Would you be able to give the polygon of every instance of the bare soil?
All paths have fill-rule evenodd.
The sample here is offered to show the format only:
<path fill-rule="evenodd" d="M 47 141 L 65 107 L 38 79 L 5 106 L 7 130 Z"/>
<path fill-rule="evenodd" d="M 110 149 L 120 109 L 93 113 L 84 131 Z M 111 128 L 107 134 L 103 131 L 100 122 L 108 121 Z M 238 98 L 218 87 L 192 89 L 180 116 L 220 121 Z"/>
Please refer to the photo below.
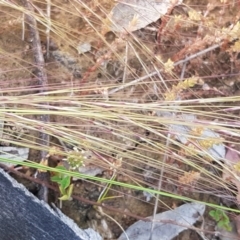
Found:
<path fill-rule="evenodd" d="M 87 100 L 95 102 L 103 96 L 117 102 L 142 103 L 158 101 L 162 100 L 163 85 L 160 81 L 154 82 L 149 79 L 144 80 L 141 84 L 127 88 L 110 95 L 104 95 L 104 90 L 129 82 L 137 77 L 143 76 L 159 67 L 154 58 L 157 54 L 164 61 L 170 58 L 177 61 L 208 47 L 208 43 L 196 44 L 203 36 L 211 33 L 207 25 L 200 26 L 187 22 L 176 27 L 174 23 L 174 16 L 180 16 L 187 19 L 188 13 L 188 6 L 203 13 L 207 12 L 207 4 L 216 4 L 215 8 L 208 13 L 208 19 L 212 19 L 213 27 L 222 28 L 234 23 L 240 11 L 239 3 L 231 3 L 225 8 L 217 0 L 203 1 L 197 1 L 189 0 L 173 9 L 171 15 L 133 33 L 134 37 L 140 42 L 132 41 L 137 53 L 130 49 L 127 56 L 129 69 L 124 77 L 124 59 L 126 59 L 125 42 L 120 42 L 116 52 L 99 66 L 93 69 L 100 57 L 107 53 L 118 36 L 109 31 L 101 40 L 99 34 L 103 25 L 96 16 L 105 17 L 105 13 L 109 13 L 114 5 L 114 1 L 104 1 L 99 5 L 94 5 L 95 1 L 84 1 L 94 12 L 88 11 L 83 7 L 74 8 L 75 4 L 64 0 L 52 0 L 51 18 L 56 30 L 51 33 L 50 57 L 45 59 L 49 86 L 51 90 L 74 87 L 78 91 L 57 94 L 67 96 L 73 94 L 77 97 L 85 95 Z M 122 150 L 122 164 L 116 176 L 116 180 L 132 184 L 136 179 L 147 186 L 157 187 L 160 169 L 156 167 L 158 161 L 162 161 L 163 153 L 154 152 L 152 146 L 148 142 L 140 141 L 142 136 L 158 143 L 164 143 L 165 139 L 125 122 L 111 122 L 117 128 L 121 128 L 126 134 L 124 139 L 107 131 L 95 124 L 86 124 L 86 119 L 67 117 L 53 114 L 50 118 L 51 123 L 68 127 L 73 130 L 105 141 L 119 143 L 116 147 L 112 147 L 112 152 L 107 152 L 100 146 L 91 146 L 99 149 L 100 154 L 106 154 L 109 159 L 116 157 L 116 151 Z M 21 15 L 17 10 L 0 6 L 2 26 L 0 33 L 0 54 L 1 58 L 0 67 L 0 86 L 6 96 L 20 96 L 37 93 L 38 89 L 36 78 L 34 74 L 34 60 L 31 47 L 31 40 L 26 29 L 24 41 L 22 37 Z M 205 91 L 200 85 L 184 92 L 181 97 L 185 99 L 202 98 L 224 96 L 238 96 L 240 89 L 239 77 L 240 63 L 240 58 L 238 54 L 227 51 L 232 43 L 226 42 L 226 46 L 222 46 L 191 60 L 186 64 L 183 78 L 194 76 L 200 76 L 208 87 Z M 128 212 L 140 217 L 152 216 L 155 198 L 148 201 L 142 192 L 119 187 L 112 187 L 108 194 L 110 198 L 104 201 L 105 205 L 121 210 L 122 214 L 104 209 L 105 213 L 112 217 L 125 229 L 137 220 L 136 218 L 128 216 Z M 116 239 L 123 231 L 111 220 L 99 211 L 98 207 L 74 199 L 63 202 L 62 211 L 71 218 L 82 228 L 93 227 L 106 239 Z M 210 190 L 206 188 L 201 192 L 204 182 L 197 184 L 194 190 L 188 189 L 181 189 L 176 185 L 177 177 L 172 175 L 167 168 L 162 187 L 163 190 L 178 194 L 183 191 L 184 195 L 199 200 L 219 204 L 221 199 L 210 194 Z M 96 202 L 103 187 L 92 181 L 78 180 L 75 185 L 73 194 Z M 110 178 L 112 173 L 105 163 L 95 156 L 90 156 L 90 161 L 92 165 L 105 169 L 99 176 Z M 166 210 L 166 206 L 177 206 L 183 203 L 166 197 L 161 197 L 158 212 Z M 178 236 L 176 240 L 201 239 L 196 232 L 189 230 Z M 74 47 L 82 43 L 87 43 L 91 44 L 91 50 L 83 54 L 79 54 Z M 170 158 L 167 160 L 176 168 L 187 172 L 192 168 Z M 39 24 L 39 30 L 42 42 L 42 48 L 46 58 L 46 35 L 43 25 Z M 164 72 L 162 78 L 167 79 L 166 84 L 169 88 L 177 82 L 174 77 Z M 180 65 L 174 68 L 173 76 L 181 76 L 184 67 Z M 38 151 L 31 150 L 28 159 L 39 161 Z M 214 231 L 214 224 L 206 213 L 206 219 L 209 231 Z M 25 137 L 35 141 L 35 131 L 25 132 Z M 63 148 L 58 139 L 53 137 L 50 145 Z M 137 164 L 133 159 L 145 156 L 146 160 Z M 147 116 L 153 114 L 146 109 L 139 111 Z M 40 9 L 45 10 L 46 6 L 33 1 Z M 151 167 L 149 159 L 156 159 L 155 165 Z M 163 28 L 161 34 L 151 30 Z M 88 19 L 94 26 L 94 31 L 84 17 Z M 103 228 L 103 221 L 107 223 L 107 230 Z M 143 45 L 149 49 L 150 53 L 144 50 Z M 17 104 L 7 107 L 18 108 Z M 7 131 L 7 121 L 3 131 Z M 58 193 L 54 197 L 57 204 Z M 36 116 L 28 116 L 34 120 Z M 178 146 L 170 146 L 176 150 Z M 16 139 L 16 135 L 9 139 Z"/>

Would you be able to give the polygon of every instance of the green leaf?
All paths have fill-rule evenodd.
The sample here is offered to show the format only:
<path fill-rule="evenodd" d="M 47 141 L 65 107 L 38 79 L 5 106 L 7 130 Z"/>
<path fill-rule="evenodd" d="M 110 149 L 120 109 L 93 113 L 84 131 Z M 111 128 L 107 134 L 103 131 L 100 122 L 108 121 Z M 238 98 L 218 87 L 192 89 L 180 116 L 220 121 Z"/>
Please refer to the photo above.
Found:
<path fill-rule="evenodd" d="M 65 200 L 69 200 L 69 196 L 68 195 L 64 195 L 61 197 L 57 199 L 64 201 Z"/>
<path fill-rule="evenodd" d="M 222 217 L 222 221 L 223 221 L 227 223 L 231 222 L 229 221 L 229 217 L 224 213 L 226 212 L 223 212 Z"/>
<path fill-rule="evenodd" d="M 222 229 L 224 229 L 228 231 L 231 231 L 232 229 L 232 225 L 231 227 L 230 221 L 228 216 L 224 211 L 220 209 L 215 209 L 217 210 L 211 210 L 209 213 L 210 216 L 217 222 L 217 226 Z"/>
<path fill-rule="evenodd" d="M 219 221 L 217 225 L 219 228 L 224 229 L 228 231 L 231 231 L 232 229 L 232 225 L 231 227 L 230 223 L 227 223 L 223 221 Z"/>
<path fill-rule="evenodd" d="M 71 184 L 67 190 L 67 195 L 70 199 L 73 191 L 73 184 Z"/>
<path fill-rule="evenodd" d="M 217 209 L 218 210 L 211 210 L 209 213 L 210 216 L 217 222 L 221 220 L 223 213 L 221 210 Z"/>
<path fill-rule="evenodd" d="M 227 231 L 231 231 L 231 227 L 232 228 L 229 224 L 224 223 L 226 222 L 220 221 L 219 221 L 217 225 L 219 228 L 227 230 Z"/>
<path fill-rule="evenodd" d="M 215 218 L 215 210 L 211 210 L 209 213 L 210 216 L 214 218 Z"/>
<path fill-rule="evenodd" d="M 68 188 L 70 184 L 71 178 L 70 176 L 66 176 L 61 180 L 60 184 L 63 189 L 64 189 Z"/>
<path fill-rule="evenodd" d="M 58 176 L 53 176 L 52 178 L 51 176 L 51 181 L 59 183 L 62 182 L 60 181 L 63 179 Z"/>
<path fill-rule="evenodd" d="M 225 224 L 223 221 L 219 221 L 217 224 L 218 227 L 223 229 Z"/>
<path fill-rule="evenodd" d="M 57 166 L 56 169 L 63 170 L 68 170 L 63 166 Z"/>
<path fill-rule="evenodd" d="M 222 217 L 224 213 L 222 210 L 218 209 L 216 211 L 216 215 L 218 218 L 222 218 Z"/>
<path fill-rule="evenodd" d="M 232 232 L 232 226 L 229 224 L 225 226 L 225 229 L 230 232 L 231 230 Z"/>
<path fill-rule="evenodd" d="M 61 195 L 65 195 L 66 193 L 66 192 L 62 185 L 59 185 L 59 188 Z"/>
<path fill-rule="evenodd" d="M 211 210 L 209 213 L 209 214 L 215 221 L 219 221 L 219 217 L 216 211 L 217 210 Z"/>
<path fill-rule="evenodd" d="M 65 177 L 64 176 L 64 174 L 60 172 L 55 172 L 56 176 L 57 175 L 61 178 Z M 58 166 L 54 169 L 63 170 L 68 170 L 63 166 Z"/>

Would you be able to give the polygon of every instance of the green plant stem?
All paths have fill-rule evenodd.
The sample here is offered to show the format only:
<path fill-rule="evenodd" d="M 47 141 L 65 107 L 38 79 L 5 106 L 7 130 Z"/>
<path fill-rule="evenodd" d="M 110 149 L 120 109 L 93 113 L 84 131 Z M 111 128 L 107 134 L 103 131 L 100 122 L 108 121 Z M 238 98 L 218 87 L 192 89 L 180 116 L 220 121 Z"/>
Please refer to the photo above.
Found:
<path fill-rule="evenodd" d="M 158 194 L 162 196 L 169 197 L 174 199 L 178 199 L 184 201 L 195 202 L 199 203 L 204 204 L 207 206 L 232 212 L 240 213 L 240 210 L 230 208 L 214 204 L 196 200 L 182 196 L 169 193 L 152 189 L 142 187 L 121 182 L 107 179 L 103 178 L 90 176 L 75 172 L 53 168 L 29 161 L 28 161 L 20 163 L 23 166 L 25 166 L 43 170 L 65 174 L 69 176 L 81 179 L 81 178 L 84 179 L 91 180 L 104 183 L 108 183 L 113 185 L 125 187 L 131 189 L 143 191 L 153 194 Z M 14 165 L 19 165 L 19 161 L 0 158 L 0 162 L 6 163 L 10 163 Z"/>

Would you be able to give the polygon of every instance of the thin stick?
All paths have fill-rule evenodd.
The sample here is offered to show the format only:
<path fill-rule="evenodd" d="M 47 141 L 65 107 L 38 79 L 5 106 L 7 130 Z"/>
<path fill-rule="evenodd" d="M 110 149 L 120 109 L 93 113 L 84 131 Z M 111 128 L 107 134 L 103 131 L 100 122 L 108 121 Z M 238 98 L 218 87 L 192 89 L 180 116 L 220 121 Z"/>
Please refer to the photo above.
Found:
<path fill-rule="evenodd" d="M 180 80 L 182 81 L 184 78 L 186 68 L 187 62 L 184 62 L 181 73 Z"/>
<path fill-rule="evenodd" d="M 34 59 L 36 67 L 35 75 L 37 78 L 39 87 L 39 93 L 42 93 L 47 92 L 47 87 L 48 83 L 46 71 L 44 67 L 45 63 L 42 51 L 40 39 L 38 30 L 37 25 L 36 19 L 32 16 L 25 14 L 25 19 L 29 29 L 32 41 L 32 45 L 33 49 Z M 40 133 L 41 139 L 41 143 L 48 146 L 49 144 L 49 136 L 43 131 L 41 131 Z M 22 1 L 24 5 L 30 12 L 34 11 L 32 6 L 30 2 L 26 0 L 22 0 Z M 40 115 L 40 120 L 44 122 L 49 122 L 49 115 L 45 114 L 41 116 Z M 41 156 L 42 160 L 46 157 L 47 153 L 46 151 L 42 151 Z M 44 106 L 45 105 L 49 103 L 44 102 Z"/>
<path fill-rule="evenodd" d="M 102 191 L 101 192 L 98 198 L 98 202 L 102 200 L 101 198 L 105 195 L 106 191 L 109 186 L 109 184 L 106 184 Z M 113 180 L 115 178 L 116 174 L 116 170 L 114 169 L 113 173 L 110 179 L 111 180 Z"/>
<path fill-rule="evenodd" d="M 46 48 L 46 58 L 49 59 L 49 53 L 50 37 L 51 21 L 51 0 L 47 0 L 47 26 L 46 33 L 47 37 L 46 41 L 47 39 Z"/>
<path fill-rule="evenodd" d="M 153 238 L 153 233 L 155 224 L 154 220 L 156 217 L 158 205 L 159 198 L 159 194 L 158 194 L 155 200 L 155 202 L 153 214 L 151 225 L 151 231 L 149 240 L 152 240 Z M 164 171 L 165 164 L 167 160 L 167 150 L 166 150 L 164 155 L 161 169 L 160 176 L 158 184 L 158 186 L 157 190 L 160 191 L 162 187 L 162 182 Z M 166 149 L 168 149 L 169 148 L 171 133 L 168 133 L 167 139 L 166 142 Z"/>
<path fill-rule="evenodd" d="M 128 66 L 128 59 L 129 45 L 128 41 L 126 41 L 125 53 L 124 66 L 123 81 L 122 80 L 123 84 L 125 84 L 126 76 L 127 76 Z"/>
<path fill-rule="evenodd" d="M 25 39 L 25 24 L 24 17 L 24 13 L 22 13 L 22 41 L 26 40 Z"/>
<path fill-rule="evenodd" d="M 156 72 L 153 72 L 147 75 L 137 79 L 133 81 L 121 86 L 110 91 L 109 90 L 109 95 L 110 95 L 123 89 L 130 86 L 134 85 L 139 82 L 151 77 L 152 77 L 158 74 L 158 71 L 154 71 Z"/>
<path fill-rule="evenodd" d="M 178 61 L 175 63 L 174 62 L 174 67 L 181 64 L 191 60 L 199 56 L 215 49 L 221 46 L 224 43 L 218 43 L 220 44 L 216 44 L 205 49 L 197 53 L 193 54 L 188 57 L 185 58 L 185 59 Z"/>
<path fill-rule="evenodd" d="M 47 87 L 48 83 L 46 71 L 44 67 L 45 63 L 42 51 L 41 43 L 39 34 L 37 26 L 37 22 L 35 18 L 31 15 L 25 14 L 25 20 L 27 24 L 30 33 L 30 37 L 32 40 L 32 46 L 33 50 L 34 60 L 36 66 L 35 77 L 36 75 L 38 82 L 39 87 L 40 85 L 39 91 L 40 93 L 44 93 L 47 91 Z M 43 130 L 45 129 L 41 129 L 39 132 L 39 143 L 43 146 L 49 146 L 49 135 Z M 34 10 L 30 1 L 25 0 L 21 0 L 24 6 L 29 12 L 34 13 Z M 42 197 L 44 201 L 48 202 L 47 195 L 48 189 L 44 186 L 42 196 L 40 196 L 40 198 Z M 49 122 L 49 114 L 45 114 L 40 116 L 40 121 L 45 122 L 43 123 Z M 40 156 L 42 160 L 45 159 L 48 153 L 45 149 L 40 151 Z M 40 175 L 39 173 L 41 179 L 45 180 L 49 179 L 49 177 L 47 173 L 41 173 Z M 44 101 L 44 105 L 48 105 L 48 103 Z"/>

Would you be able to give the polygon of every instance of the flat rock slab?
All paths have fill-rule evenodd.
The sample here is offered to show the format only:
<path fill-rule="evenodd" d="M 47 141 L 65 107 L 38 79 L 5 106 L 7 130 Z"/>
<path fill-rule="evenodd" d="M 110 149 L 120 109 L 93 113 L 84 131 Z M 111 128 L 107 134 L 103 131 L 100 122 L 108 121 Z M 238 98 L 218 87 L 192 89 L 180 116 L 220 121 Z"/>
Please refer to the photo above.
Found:
<path fill-rule="evenodd" d="M 44 202 L 39 200 L 27 190 L 24 186 L 20 184 L 1 169 L 0 170 L 0 240 L 55 240 L 59 239 L 64 240 L 100 240 L 102 239 L 99 234 L 92 229 L 82 230 L 70 219 L 63 214 L 58 208 L 56 212 L 52 209 Z"/>
<path fill-rule="evenodd" d="M 138 240 L 149 240 L 151 235 L 151 230 L 152 234 L 151 240 L 171 240 L 185 230 L 192 227 L 201 217 L 205 211 L 205 205 L 200 203 L 192 203 L 187 203 L 183 205 L 172 210 L 167 211 L 157 214 L 154 219 L 155 221 L 154 226 L 152 230 L 152 224 L 150 221 L 146 221 L 140 220 L 136 222 L 127 229 L 118 239 L 119 240 L 135 239 Z M 148 218 L 152 220 L 152 215 Z M 126 234 L 128 237 L 127 239 Z"/>

